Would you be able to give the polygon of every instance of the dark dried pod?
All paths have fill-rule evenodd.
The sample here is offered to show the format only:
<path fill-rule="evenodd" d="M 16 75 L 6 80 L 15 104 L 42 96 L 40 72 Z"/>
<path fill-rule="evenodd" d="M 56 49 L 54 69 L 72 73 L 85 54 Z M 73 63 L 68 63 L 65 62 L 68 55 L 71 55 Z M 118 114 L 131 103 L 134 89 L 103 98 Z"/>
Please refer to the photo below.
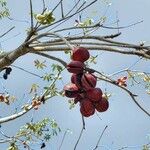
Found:
<path fill-rule="evenodd" d="M 84 68 L 85 65 L 83 65 L 85 64 L 79 61 L 71 61 L 67 66 L 67 70 L 72 73 L 78 74 L 83 72 Z"/>
<path fill-rule="evenodd" d="M 93 75 L 88 73 L 85 73 L 82 77 L 81 79 L 82 87 L 87 90 L 92 89 L 90 88 L 95 88 L 97 82 L 97 78 Z"/>
<path fill-rule="evenodd" d="M 89 99 L 86 98 L 82 100 L 80 104 L 80 110 L 81 114 L 85 117 L 88 117 L 94 114 L 95 113 L 95 109 L 93 104 L 92 103 Z"/>
<path fill-rule="evenodd" d="M 78 93 L 79 95 L 79 90 L 77 86 L 75 84 L 71 83 L 70 83 L 64 86 L 64 88 L 65 96 L 70 98 L 74 98 L 77 97 Z"/>
<path fill-rule="evenodd" d="M 88 50 L 86 48 L 82 47 L 77 47 L 73 49 L 72 52 L 72 59 L 76 61 L 79 61 L 84 62 L 89 59 L 90 55 Z"/>
<path fill-rule="evenodd" d="M 105 97 L 101 97 L 103 98 L 99 101 L 94 103 L 94 106 L 98 112 L 102 112 L 106 111 L 109 107 L 109 103 L 107 99 Z"/>
<path fill-rule="evenodd" d="M 102 98 L 102 94 L 103 94 L 101 89 L 99 88 L 93 88 L 87 91 L 86 92 L 86 97 L 90 99 L 91 101 L 96 102 L 101 100 Z"/>

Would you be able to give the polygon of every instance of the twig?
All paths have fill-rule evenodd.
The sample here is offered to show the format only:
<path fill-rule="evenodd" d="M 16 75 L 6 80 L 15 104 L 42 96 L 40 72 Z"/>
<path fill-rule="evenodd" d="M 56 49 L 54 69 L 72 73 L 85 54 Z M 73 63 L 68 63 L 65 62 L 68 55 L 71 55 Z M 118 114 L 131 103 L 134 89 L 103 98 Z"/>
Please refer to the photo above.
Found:
<path fill-rule="evenodd" d="M 31 25 L 31 33 L 33 30 L 33 25 L 34 27 L 33 22 L 33 13 L 32 0 L 30 0 L 30 13 Z"/>
<path fill-rule="evenodd" d="M 84 1 L 81 5 L 76 11 L 76 12 L 80 11 L 80 10 L 86 3 L 86 1 Z"/>
<path fill-rule="evenodd" d="M 1 35 L 0 34 L 0 38 L 2 38 L 4 36 L 16 27 L 14 26 L 12 27 L 7 31 Z"/>
<path fill-rule="evenodd" d="M 52 10 L 51 12 L 53 13 L 58 6 L 60 5 L 63 0 L 60 0 Z"/>
<path fill-rule="evenodd" d="M 45 0 L 42 0 L 43 4 L 43 11 L 46 9 Z"/>
<path fill-rule="evenodd" d="M 67 19 L 71 19 L 70 18 L 84 10 L 92 5 L 99 0 L 95 0 L 93 1 L 89 4 L 87 5 L 83 8 L 77 12 L 74 13 L 68 16 L 53 23 L 54 24 L 44 26 L 38 29 L 38 31 L 48 28 L 48 27 L 53 25 L 57 23 L 61 23 L 59 22 L 63 21 Z"/>
<path fill-rule="evenodd" d="M 104 74 L 103 77 L 96 77 L 99 79 L 105 81 L 114 85 L 122 89 L 128 93 L 136 105 L 146 114 L 150 117 L 150 113 L 143 108 L 137 101 L 135 98 L 137 95 L 133 94 L 131 91 L 124 87 L 117 84 L 116 81 L 113 80 L 106 76 L 104 78 Z M 101 73 L 95 70 L 95 72 L 96 72 L 101 75 L 103 75 Z"/>
<path fill-rule="evenodd" d="M 13 18 L 8 16 L 7 19 L 11 20 L 12 21 L 21 22 L 25 23 L 30 24 L 29 21 L 25 20 L 15 19 Z"/>
<path fill-rule="evenodd" d="M 82 0 L 78 0 L 75 4 L 68 12 L 65 16 L 66 17 L 75 9 L 80 2 Z"/>
<path fill-rule="evenodd" d="M 52 27 L 49 31 L 48 29 L 48 32 L 56 28 L 65 22 L 69 19 L 71 18 L 69 17 L 68 16 L 78 4 L 80 1 L 81 0 L 77 0 L 79 1 L 74 5 L 72 9 L 70 9 L 70 11 L 64 16 L 65 17 L 57 21 L 50 25 L 54 25 L 56 26 Z M 56 23 L 57 25 L 55 25 Z M 57 23 L 58 23 L 59 24 L 57 24 Z"/>
<path fill-rule="evenodd" d="M 25 72 L 35 76 L 40 78 L 44 78 L 43 77 L 38 75 L 38 74 L 33 73 L 21 67 L 14 65 L 9 65 L 15 68 L 19 69 Z"/>
<path fill-rule="evenodd" d="M 64 13 L 63 6 L 63 2 L 61 0 L 61 13 L 63 19 L 64 17 Z"/>
<path fill-rule="evenodd" d="M 45 53 L 33 51 L 29 52 L 32 53 L 43 56 L 44 57 L 54 60 L 60 63 L 65 67 L 67 66 L 67 63 L 61 59 L 50 55 Z"/>
<path fill-rule="evenodd" d="M 70 42 L 65 39 L 67 38 L 65 38 L 59 34 L 52 32 L 46 32 L 48 33 L 44 33 L 39 35 L 25 43 L 28 44 L 34 43 L 33 42 L 38 40 L 39 39 L 44 38 L 42 37 L 47 37 L 52 35 L 59 38 L 60 39 L 65 42 L 67 46 L 71 49 L 73 49 L 73 47 L 70 43 Z"/>
<path fill-rule="evenodd" d="M 8 142 L 12 141 L 12 138 L 7 139 L 9 138 L 5 139 L 0 139 L 0 144 L 4 143 L 8 143 Z"/>
<path fill-rule="evenodd" d="M 82 126 L 82 128 L 80 134 L 76 143 L 74 147 L 74 150 L 76 150 L 78 144 L 82 136 L 84 130 Z"/>
<path fill-rule="evenodd" d="M 92 150 L 96 150 L 98 148 L 100 141 L 101 140 L 104 133 L 108 126 L 106 125 L 102 132 L 100 136 L 94 149 Z"/>
<path fill-rule="evenodd" d="M 85 129 L 85 122 L 83 114 L 82 116 L 82 121 L 83 129 Z"/>
<path fill-rule="evenodd" d="M 130 69 L 134 66 L 140 61 L 141 61 L 142 58 L 141 58 L 137 60 L 131 65 L 127 68 L 120 70 L 109 75 L 109 77 L 113 76 L 126 71 L 129 72 L 127 71 L 132 71 Z"/>
<path fill-rule="evenodd" d="M 112 38 L 110 39 L 115 38 L 121 35 L 121 32 L 116 33 L 118 34 L 113 34 L 105 36 L 104 37 L 105 39 Z"/>
<path fill-rule="evenodd" d="M 74 150 L 76 150 L 77 147 L 82 136 L 83 132 L 85 129 L 85 123 L 83 115 L 82 116 L 82 128 L 79 136 L 74 147 Z"/>
<path fill-rule="evenodd" d="M 149 146 L 150 144 L 150 143 L 146 143 L 148 144 L 134 146 L 125 146 L 118 149 L 119 150 L 130 149 L 128 148 L 132 149 L 131 148 L 135 149 L 136 148 L 140 148 L 141 147 L 142 148 L 144 146 Z"/>
<path fill-rule="evenodd" d="M 67 129 L 63 135 L 63 137 L 60 145 L 58 149 L 59 150 L 61 150 L 61 148 L 64 142 L 67 132 Z"/>
<path fill-rule="evenodd" d="M 142 20 L 140 21 L 139 21 L 135 23 L 125 26 L 114 27 L 110 27 L 102 25 L 99 25 L 103 28 L 110 29 L 123 29 L 128 28 L 134 26 L 143 22 L 143 20 Z"/>

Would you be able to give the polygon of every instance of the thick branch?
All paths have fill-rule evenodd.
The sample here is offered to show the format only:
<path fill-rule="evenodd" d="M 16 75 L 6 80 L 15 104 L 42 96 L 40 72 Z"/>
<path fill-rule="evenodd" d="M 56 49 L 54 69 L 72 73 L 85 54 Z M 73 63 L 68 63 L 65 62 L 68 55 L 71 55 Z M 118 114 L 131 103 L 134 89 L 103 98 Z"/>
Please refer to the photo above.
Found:
<path fill-rule="evenodd" d="M 4 68 L 5 66 L 9 66 L 10 65 L 17 59 L 21 56 L 26 54 L 27 53 L 31 50 L 33 49 L 31 47 L 30 49 L 24 45 L 22 45 L 15 50 L 5 54 L 3 58 L 0 59 L 0 68 Z"/>
<path fill-rule="evenodd" d="M 147 54 L 143 51 L 126 50 L 120 48 L 107 46 L 95 46 L 91 45 L 93 46 L 83 46 L 86 48 L 90 50 L 94 50 L 105 51 L 119 53 L 129 55 L 133 55 L 143 57 L 149 59 L 150 59 L 150 55 Z M 44 46 L 46 47 L 42 46 L 44 47 L 35 47 L 34 46 L 33 51 L 44 51 L 42 52 L 47 51 L 65 51 L 69 48 L 64 46 L 63 47 L 61 46 L 56 47 L 52 46 L 54 47 L 50 46 Z"/>
<path fill-rule="evenodd" d="M 6 117 L 0 118 L 0 124 L 2 124 L 6 122 L 8 122 L 12 120 L 16 119 L 22 116 L 31 110 L 33 107 L 32 105 L 31 105 L 26 108 L 28 109 L 24 109 L 24 110 L 20 112 Z"/>
<path fill-rule="evenodd" d="M 94 40 L 101 41 L 109 43 L 116 44 L 119 46 L 123 45 L 122 46 L 124 47 L 137 49 L 137 50 L 141 49 L 141 50 L 143 49 L 150 50 L 149 46 L 142 46 L 128 43 L 115 41 L 113 40 L 108 39 L 108 38 L 107 34 L 106 36 L 99 36 L 89 35 L 87 36 L 78 36 L 68 37 L 64 37 L 67 41 L 80 40 L 88 40 L 86 39 L 90 40 Z M 51 43 L 56 42 L 60 42 L 63 40 L 59 39 L 58 40 L 50 41 L 48 42 Z"/>

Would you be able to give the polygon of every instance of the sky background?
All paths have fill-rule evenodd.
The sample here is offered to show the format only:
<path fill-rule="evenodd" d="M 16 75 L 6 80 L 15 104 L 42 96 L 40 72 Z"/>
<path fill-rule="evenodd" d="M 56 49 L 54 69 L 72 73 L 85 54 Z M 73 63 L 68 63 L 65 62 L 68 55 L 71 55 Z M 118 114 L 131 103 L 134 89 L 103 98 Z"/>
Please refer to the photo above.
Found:
<path fill-rule="evenodd" d="M 93 116 L 85 119 L 86 129 L 76 150 L 92 150 L 95 146 L 100 135 L 105 126 L 109 125 L 100 143 L 101 147 L 97 150 L 117 150 L 122 147 L 129 146 L 126 150 L 136 149 L 137 150 L 141 150 L 141 145 L 145 144 L 149 142 L 148 135 L 150 132 L 150 118 L 145 115 L 135 104 L 129 96 L 118 88 L 106 83 L 98 82 L 97 87 L 100 87 L 104 92 L 105 88 L 109 93 L 113 93 L 110 99 L 110 108 L 104 113 L 98 113 L 101 119 L 96 114 Z M 150 29 L 149 31 L 150 23 L 149 14 L 150 0 L 136 0 L 132 1 L 128 0 L 124 1 L 116 0 L 111 2 L 112 4 L 107 11 L 107 4 L 103 1 L 97 1 L 99 2 L 82 13 L 82 19 L 88 17 L 93 17 L 95 22 L 106 13 L 107 20 L 106 20 L 105 25 L 111 26 L 116 21 L 116 14 L 118 14 L 119 26 L 124 26 L 143 20 L 144 22 L 135 26 L 121 30 L 122 35 L 117 38 L 118 41 L 133 43 L 137 44 L 141 41 L 146 41 L 146 45 L 150 45 Z M 1 130 L 10 135 L 14 135 L 21 125 L 23 125 L 33 117 L 35 122 L 46 117 L 54 118 L 57 122 L 62 130 L 58 137 L 55 137 L 46 144 L 45 150 L 57 150 L 59 146 L 64 133 L 67 129 L 71 130 L 72 134 L 68 133 L 61 150 L 72 150 L 79 135 L 82 125 L 81 117 L 78 104 L 74 109 L 70 110 L 67 99 L 68 98 L 56 97 L 50 100 L 37 111 L 32 111 L 20 118 L 2 125 Z M 0 22 L 1 29 L 0 33 L 3 33 L 12 26 L 16 26 L 14 30 L 6 36 L 0 39 L 1 48 L 7 51 L 15 49 L 24 41 L 26 33 L 25 31 L 29 26 L 29 5 L 27 0 L 18 1 L 16 0 L 8 0 L 8 5 L 10 9 L 11 15 L 16 21 L 12 21 L 5 19 Z M 9 106 L 2 104 L 0 106 L 0 111 L 1 117 L 14 113 L 14 108 L 19 108 L 28 101 L 30 102 L 29 90 L 32 83 L 38 83 L 41 88 L 47 84 L 38 78 L 15 68 L 14 68 L 8 80 L 0 79 L 0 89 L 3 93 L 6 89 L 10 93 L 17 96 L 17 102 Z M 92 51 L 91 54 L 95 55 L 99 54 L 96 65 L 90 65 L 95 69 L 110 74 L 116 71 L 126 68 L 130 66 L 139 60 L 139 57 L 128 56 L 119 54 L 107 53 L 109 52 L 104 53 L 96 51 Z M 43 58 L 29 54 L 18 59 L 14 64 L 25 69 L 41 75 L 47 71 L 52 72 L 50 67 L 53 62 L 47 59 L 48 70 L 39 71 L 35 68 L 33 62 L 35 59 L 46 60 Z M 150 97 L 144 93 L 145 91 L 142 86 L 136 86 L 132 87 L 128 87 L 135 93 L 139 95 L 138 101 L 150 112 Z M 132 69 L 142 70 L 150 73 L 150 62 L 143 60 L 137 63 Z M 58 83 L 58 88 L 62 89 L 65 84 L 70 82 L 70 74 L 66 71 L 62 73 L 63 81 Z M 104 35 L 116 33 L 118 30 L 111 30 L 101 29 L 95 34 Z M 38 13 L 41 9 L 42 2 L 38 0 L 33 3 L 34 11 Z M 66 61 L 70 61 L 68 56 L 63 53 L 54 52 L 50 54 L 63 58 Z M 69 1 L 65 0 L 65 12 L 74 4 L 74 0 Z M 48 1 L 45 2 L 49 9 L 52 9 L 57 1 L 52 0 Z M 78 18 L 77 14 L 73 19 L 59 28 L 74 24 L 74 20 Z M 38 150 L 40 146 L 40 142 L 39 144 L 33 145 L 33 149 Z M 55 14 L 56 18 L 60 16 L 60 12 L 58 8 Z M 7 145 L 0 145 L 0 150 L 5 150 Z M 60 34 L 64 35 L 69 34 L 66 32 Z M 92 12 L 96 11 L 96 15 Z M 75 34 L 75 32 L 71 32 L 71 34 Z M 2 76 L 1 72 L 0 76 Z"/>

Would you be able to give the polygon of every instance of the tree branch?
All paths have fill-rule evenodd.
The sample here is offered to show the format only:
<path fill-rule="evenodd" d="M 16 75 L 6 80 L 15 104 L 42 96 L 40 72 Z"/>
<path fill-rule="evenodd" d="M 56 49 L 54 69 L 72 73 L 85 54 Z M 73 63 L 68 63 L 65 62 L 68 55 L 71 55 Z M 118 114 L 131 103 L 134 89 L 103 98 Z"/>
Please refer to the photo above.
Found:
<path fill-rule="evenodd" d="M 61 59 L 59 58 L 57 58 L 48 54 L 40 52 L 33 51 L 29 52 L 35 54 L 42 56 L 56 61 L 60 63 L 65 67 L 67 66 L 67 63 Z"/>
<path fill-rule="evenodd" d="M 1 38 L 7 34 L 16 27 L 14 26 L 12 27 L 7 31 L 1 35 L 0 34 L 0 38 Z"/>
<path fill-rule="evenodd" d="M 97 76 L 98 79 L 105 81 L 118 87 L 122 89 L 127 92 L 137 106 L 146 114 L 150 117 L 150 113 L 146 110 L 139 104 L 135 98 L 137 95 L 134 94 L 129 90 L 123 86 L 118 85 L 115 80 L 113 80 L 108 77 L 97 71 L 92 69 L 92 70 L 101 75 L 101 77 Z"/>
<path fill-rule="evenodd" d="M 100 136 L 94 149 L 92 150 L 96 150 L 98 147 L 101 139 L 104 133 L 108 126 L 105 126 L 105 127 L 102 132 Z"/>
<path fill-rule="evenodd" d="M 32 105 L 28 106 L 26 110 L 25 108 L 24 110 L 20 112 L 6 117 L 0 118 L 0 124 L 4 124 L 3 123 L 11 121 L 18 118 L 22 116 L 31 110 L 33 107 Z"/>
<path fill-rule="evenodd" d="M 85 129 L 85 123 L 83 115 L 82 117 L 82 128 L 78 138 L 74 147 L 74 150 L 76 150 L 78 144 L 82 136 L 83 132 Z"/>
<path fill-rule="evenodd" d="M 34 27 L 33 22 L 33 13 L 32 0 L 30 0 L 30 13 L 31 25 L 31 31 L 33 31 L 33 25 Z"/>
<path fill-rule="evenodd" d="M 129 55 L 133 55 L 145 58 L 150 59 L 150 55 L 149 55 L 142 51 L 125 50 L 113 47 L 107 46 L 97 46 L 93 45 L 95 46 L 83 46 L 89 50 L 92 50 L 105 51 L 119 53 Z M 65 46 L 61 47 L 63 46 L 57 47 L 47 46 L 43 47 L 45 46 L 41 47 L 33 47 L 33 50 L 36 51 L 44 51 L 42 52 L 47 51 L 64 51 L 68 49 L 68 47 L 63 47 Z"/>
<path fill-rule="evenodd" d="M 99 0 L 93 0 L 92 2 L 87 5 L 83 8 L 79 10 L 79 11 L 74 13 L 70 15 L 55 22 L 53 24 L 44 26 L 38 29 L 38 31 L 48 28 L 48 27 L 58 23 L 67 19 L 71 18 L 75 15 L 86 9 L 92 5 Z"/>
<path fill-rule="evenodd" d="M 0 69 L 4 68 L 5 66 L 9 66 L 10 65 L 17 59 L 21 56 L 26 54 L 31 50 L 33 49 L 31 47 L 30 49 L 26 46 L 24 45 L 26 44 L 22 44 L 22 45 L 17 48 L 17 49 L 10 52 L 4 54 L 4 58 L 3 56 L 0 60 Z"/>

